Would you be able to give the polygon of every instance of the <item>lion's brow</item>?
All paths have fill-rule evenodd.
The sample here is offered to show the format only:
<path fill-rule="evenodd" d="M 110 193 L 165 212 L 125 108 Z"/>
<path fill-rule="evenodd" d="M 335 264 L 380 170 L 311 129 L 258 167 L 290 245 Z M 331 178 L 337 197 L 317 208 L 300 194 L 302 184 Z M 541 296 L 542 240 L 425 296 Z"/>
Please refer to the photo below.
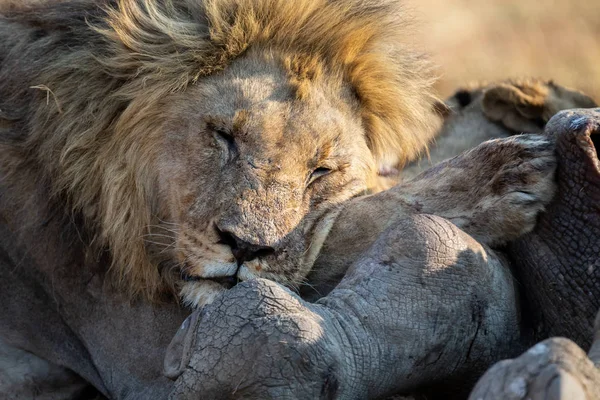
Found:
<path fill-rule="evenodd" d="M 318 148 L 317 149 L 315 153 L 314 159 L 318 163 L 323 161 L 329 158 L 331 155 L 335 146 L 335 141 L 328 141 Z"/>
<path fill-rule="evenodd" d="M 242 130 L 242 129 L 246 124 L 250 117 L 250 111 L 246 109 L 240 109 L 235 112 L 233 120 L 233 130 L 237 132 Z"/>

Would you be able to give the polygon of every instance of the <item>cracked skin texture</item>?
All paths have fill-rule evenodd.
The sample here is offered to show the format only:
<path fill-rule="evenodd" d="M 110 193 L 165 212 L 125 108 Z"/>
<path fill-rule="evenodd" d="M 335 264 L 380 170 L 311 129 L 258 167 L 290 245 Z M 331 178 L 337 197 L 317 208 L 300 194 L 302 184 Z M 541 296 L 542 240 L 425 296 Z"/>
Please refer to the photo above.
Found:
<path fill-rule="evenodd" d="M 554 187 L 552 178 L 555 164 L 552 143 L 537 135 L 526 135 L 482 144 L 475 149 L 440 165 L 411 183 L 401 185 L 387 192 L 349 202 L 339 215 L 330 233 L 332 240 L 346 239 L 345 247 L 325 242 L 323 259 L 316 264 L 327 275 L 340 266 L 326 261 L 343 259 L 343 279 L 328 295 L 310 303 L 272 282 L 260 280 L 241 283 L 193 316 L 173 341 L 164 368 L 169 377 L 177 379 L 172 399 L 193 399 L 199 396 L 217 399 L 242 398 L 325 398 L 348 399 L 377 398 L 426 386 L 430 389 L 454 381 L 461 384 L 451 390 L 462 399 L 481 372 L 495 361 L 515 354 L 520 335 L 516 289 L 507 265 L 485 244 L 502 243 L 521 234 L 509 228 L 531 229 L 536 215 L 551 198 Z M 349 228 L 366 220 L 373 225 L 359 232 Z M 330 253 L 332 248 L 345 248 L 347 255 Z M 470 224 L 478 212 L 488 217 L 475 218 L 484 224 Z M 480 168 L 482 156 L 487 158 L 489 168 Z M 471 185 L 464 186 L 464 174 L 471 176 Z M 446 192 L 455 194 L 447 198 L 438 194 Z"/>
<path fill-rule="evenodd" d="M 176 367 L 182 374 L 176 382 L 171 399 L 195 399 L 200 393 L 221 398 L 378 398 L 396 392 L 408 392 L 425 382 L 429 387 L 455 373 L 464 377 L 469 375 L 464 366 L 498 356 L 502 346 L 519 346 L 520 321 L 507 319 L 519 307 L 507 289 L 515 290 L 513 281 L 495 282 L 485 270 L 496 262 L 493 253 L 482 253 L 481 246 L 444 219 L 426 215 L 417 215 L 409 218 L 404 217 L 382 233 L 369 251 L 352 266 L 342 281 L 331 293 L 314 304 L 306 303 L 293 294 L 268 281 L 247 282 L 229 292 L 213 305 L 203 310 L 192 330 L 197 329 Z M 564 179 L 567 174 L 590 174 L 589 167 L 598 165 L 589 137 L 600 118 L 600 110 L 563 112 L 549 123 L 548 130 L 558 141 L 559 177 L 558 193 L 545 218 L 561 215 L 566 219 L 575 208 L 570 205 L 573 193 L 583 192 L 581 187 L 568 187 L 574 184 L 595 185 L 595 179 Z M 588 368 L 590 364 L 575 344 L 559 339 L 551 339 L 551 359 L 536 364 L 525 357 L 527 368 L 549 368 L 553 374 L 575 359 L 576 368 Z M 567 326 L 573 305 L 561 302 L 563 319 L 557 323 Z M 593 309 L 596 299 L 583 296 L 577 309 Z M 518 263 L 519 274 L 527 274 L 526 267 L 544 268 L 544 263 L 538 259 L 537 264 Z M 504 305 L 481 320 L 482 311 L 494 305 Z M 553 231 L 537 229 L 530 237 L 544 235 L 548 240 Z M 566 382 L 577 375 L 567 368 Z M 477 260 L 484 254 L 489 257 L 487 264 Z M 483 292 L 486 303 L 474 301 Z M 546 299 L 554 307 L 560 298 Z M 528 299 L 536 287 L 527 287 Z M 442 398 L 448 398 L 457 392 L 445 392 Z M 383 255 L 382 248 L 396 250 Z M 264 292 L 270 301 L 260 301 Z M 461 272 L 461 266 L 475 267 Z M 496 304 L 493 289 L 499 292 Z M 241 342 L 258 344 L 244 347 Z M 489 270 L 497 272 L 504 269 L 495 267 Z M 547 321 L 548 309 L 542 312 Z M 504 391 L 498 398 L 507 398 Z M 539 292 L 553 295 L 557 292 Z"/>
<path fill-rule="evenodd" d="M 515 399 L 546 400 L 600 400 L 600 331 L 600 311 L 596 318 L 595 326 L 594 343 L 587 355 L 579 346 L 569 339 L 557 337 L 540 342 L 518 358 L 500 362 L 488 370 L 474 388 L 468 400 L 477 400 L 481 399 L 490 400 Z"/>
<path fill-rule="evenodd" d="M 600 109 L 580 110 L 559 112 L 548 124 L 546 132 L 556 138 L 560 161 L 557 171 L 558 195 L 548 208 L 547 212 L 541 216 L 533 232 L 518 240 L 510 248 L 510 254 L 516 265 L 516 270 L 532 310 L 536 310 L 534 324 L 539 339 L 551 336 L 567 336 L 584 348 L 588 348 L 591 342 L 594 317 L 600 306 L 600 168 L 592 140 L 600 131 Z"/>
<path fill-rule="evenodd" d="M 563 338 L 551 338 L 537 344 L 517 359 L 503 361 L 497 364 L 488 371 L 477 384 L 468 400 L 501 400 L 505 399 L 558 400 L 600 400 L 600 372 L 582 349 L 569 339 Z"/>
<path fill-rule="evenodd" d="M 500 265 L 500 260 L 447 220 L 432 215 L 418 215 L 397 221 L 348 272 L 340 284 L 326 297 L 313 304 L 304 301 L 294 294 L 270 281 L 258 280 L 241 283 L 203 311 L 196 321 L 197 330 L 181 366 L 185 369 L 176 384 L 170 399 L 195 399 L 199 396 L 214 399 L 245 398 L 345 399 L 350 398 L 379 398 L 451 375 L 464 375 L 466 364 L 472 369 L 477 362 L 485 363 L 517 338 L 514 328 L 517 324 L 507 289 L 512 287 L 511 278 Z M 476 323 L 468 323 L 473 317 Z"/>
<path fill-rule="evenodd" d="M 149 398 L 139 390 L 143 386 L 146 390 L 146 394 L 151 393 L 157 395 L 157 388 L 160 386 L 163 393 L 170 390 L 170 385 L 157 380 L 156 387 L 152 387 L 153 381 L 143 381 L 147 378 L 155 379 L 158 374 L 152 362 L 155 358 L 154 353 L 162 354 L 163 349 L 160 345 L 176 327 L 180 311 L 171 306 L 159 313 L 146 305 L 138 309 L 132 309 L 128 303 L 113 295 L 105 296 L 99 288 L 94 289 L 94 295 L 103 294 L 94 298 L 89 297 L 90 286 L 101 286 L 98 279 L 93 280 L 93 285 L 85 279 L 88 275 L 87 271 L 85 275 L 79 274 L 53 283 L 53 294 L 64 296 L 68 301 L 62 303 L 63 310 L 69 307 L 78 311 L 76 316 L 70 315 L 72 323 L 74 318 L 77 325 L 83 321 L 86 327 L 85 341 L 92 355 L 77 353 L 78 361 L 88 365 L 95 363 L 101 374 L 110 372 L 110 381 L 104 380 L 110 384 L 112 388 L 120 388 L 119 392 L 110 392 L 114 397 L 133 398 Z M 421 355 L 419 367 L 430 368 L 434 373 L 442 368 L 435 361 L 444 362 L 448 357 L 437 358 L 440 354 L 439 348 L 434 348 L 433 352 Z M 38 313 L 46 307 L 52 308 L 52 301 L 48 301 L 43 307 L 33 307 L 32 312 L 36 312 L 32 319 L 39 322 L 31 330 L 49 332 L 46 325 L 54 319 Z M 123 342 L 115 343 L 114 336 L 106 335 L 106 325 L 114 327 L 115 331 L 130 331 L 134 322 L 138 321 L 134 337 L 122 337 Z M 60 260 L 67 264 L 69 260 L 64 259 L 67 249 L 45 252 L 41 247 L 40 256 L 49 265 L 53 265 L 52 261 Z M 326 374 L 323 383 L 323 396 L 333 395 L 339 383 L 334 374 Z M 475 334 L 465 336 L 470 358 L 478 354 L 478 346 L 471 344 L 479 331 L 475 328 Z M 101 388 L 103 379 L 91 377 L 88 373 L 85 377 Z M 62 345 L 71 343 L 64 336 L 56 335 L 53 340 L 60 340 Z M 10 291 L 3 291 L 7 299 L 13 298 Z M 122 301 L 123 308 L 118 310 L 114 305 Z M 421 329 L 419 338 L 424 336 L 425 329 Z M 8 268 L 6 272 L 15 272 L 16 268 Z M 14 285 L 7 279 L 5 283 L 9 287 Z M 141 358 L 132 359 L 131 354 L 135 354 Z M 46 321 L 43 327 L 39 326 L 40 321 Z M 458 326 L 459 320 L 451 322 Z M 464 317 L 478 316 L 475 313 Z M 144 373 L 140 374 L 138 369 L 143 369 Z M 97 304 L 98 298 L 104 299 Z M 60 236 L 55 233 L 50 237 Z M 151 338 L 160 339 L 153 342 Z M 480 333 L 486 331 L 479 328 Z M 45 345 L 45 349 L 53 346 Z M 126 348 L 130 352 L 122 352 Z M 145 339 L 137 340 L 138 336 Z M 289 359 L 290 364 L 295 359 Z M 462 371 L 456 370 L 457 375 Z M 462 347 L 458 351 L 465 351 Z M 49 254 L 53 257 L 48 260 Z M 374 280 L 374 286 L 378 280 Z M 139 379 L 141 375 L 145 379 Z M 147 323 L 153 321 L 152 325 Z"/>

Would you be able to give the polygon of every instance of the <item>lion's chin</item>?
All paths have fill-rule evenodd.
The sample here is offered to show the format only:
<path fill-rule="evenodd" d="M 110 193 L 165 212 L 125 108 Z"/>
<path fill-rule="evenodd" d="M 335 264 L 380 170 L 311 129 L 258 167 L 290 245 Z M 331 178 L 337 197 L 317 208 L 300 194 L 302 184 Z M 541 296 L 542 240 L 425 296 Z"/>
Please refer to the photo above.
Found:
<path fill-rule="evenodd" d="M 216 282 L 209 280 L 200 280 L 196 281 L 186 282 L 182 285 L 180 292 L 180 296 L 184 305 L 195 309 L 203 307 L 211 303 L 222 293 L 227 290 L 224 286 Z"/>
<path fill-rule="evenodd" d="M 221 277 L 213 278 L 209 276 L 194 276 L 194 280 L 188 280 L 181 285 L 180 296 L 184 305 L 194 308 L 201 308 L 211 303 L 223 292 L 231 288 L 235 283 L 224 282 L 225 279 L 235 279 L 236 281 L 243 281 L 257 278 L 258 274 L 253 273 L 252 271 L 257 271 L 257 267 L 260 263 L 250 261 L 250 266 L 242 265 L 237 272 L 237 275 L 224 278 Z"/>

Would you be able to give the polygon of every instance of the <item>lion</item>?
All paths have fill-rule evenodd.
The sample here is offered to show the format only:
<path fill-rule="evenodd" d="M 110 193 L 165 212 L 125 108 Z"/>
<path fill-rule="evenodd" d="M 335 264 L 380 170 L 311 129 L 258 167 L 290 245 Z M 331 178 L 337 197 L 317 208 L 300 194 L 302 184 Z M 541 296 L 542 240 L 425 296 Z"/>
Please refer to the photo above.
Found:
<path fill-rule="evenodd" d="M 433 136 L 437 123 L 431 66 L 406 40 L 405 17 L 398 1 L 254 0 L 122 0 L 116 1 L 61 0 L 41 2 L 6 3 L 1 10 L 0 81 L 0 142 L 3 210 L 11 210 L 7 218 L 11 226 L 31 223 L 18 210 L 32 205 L 25 200 L 35 193 L 49 200 L 52 212 L 68 216 L 64 231 L 77 231 L 81 253 L 111 269 L 111 279 L 131 295 L 154 299 L 179 291 L 185 303 L 197 307 L 238 281 L 261 276 L 292 286 L 302 283 L 319 249 L 311 246 L 315 235 L 327 231 L 329 209 L 372 188 L 380 170 L 416 158 Z M 20 241 L 25 252 L 33 244 Z"/>
<path fill-rule="evenodd" d="M 484 82 L 472 83 L 456 90 L 454 94 L 444 101 L 445 108 L 440 108 L 445 116 L 442 128 L 428 148 L 427 157 L 410 163 L 390 177 L 388 185 L 412 179 L 433 165 L 474 147 L 487 140 L 506 137 L 522 133 L 541 133 L 552 116 L 563 110 L 577 108 L 592 108 L 597 107 L 595 100 L 579 90 L 560 85 L 551 80 L 531 78 L 506 79 L 495 82 Z"/>
<path fill-rule="evenodd" d="M 339 0 L 162 0 L 38 0 L 31 2 L 3 2 L 0 6 L 0 158 L 0 293 L 9 300 L 0 316 L 0 334 L 8 343 L 71 370 L 109 397 L 124 397 L 170 390 L 157 375 L 156 358 L 181 316 L 173 304 L 151 306 L 145 301 L 128 303 L 109 284 L 121 287 L 128 300 L 143 298 L 154 301 L 177 294 L 192 308 L 205 304 L 239 281 L 262 276 L 294 288 L 305 280 L 334 221 L 339 205 L 376 187 L 379 173 L 415 159 L 427 146 L 439 121 L 430 64 L 407 43 L 402 10 L 397 1 Z"/>
<path fill-rule="evenodd" d="M 172 303 L 156 304 L 137 302 L 132 305 L 118 293 L 102 288 L 103 264 L 86 263 L 79 268 L 72 268 L 78 257 L 69 247 L 80 243 L 81 239 L 76 232 L 60 232 L 61 226 L 54 216 L 39 225 L 21 227 L 25 235 L 35 235 L 37 246 L 27 255 L 3 258 L 0 270 L 0 293 L 6 307 L 0 315 L 0 336 L 9 337 L 12 344 L 53 362 L 54 375 L 37 376 L 39 369 L 27 371 L 33 384 L 18 389 L 18 393 L 29 388 L 34 392 L 54 384 L 59 376 L 71 377 L 70 372 L 55 365 L 64 366 L 74 371 L 109 398 L 126 398 L 132 390 L 140 398 L 156 398 L 172 389 L 172 385 L 161 380 L 160 366 L 166 345 L 186 312 Z M 356 206 L 364 203 L 363 214 L 355 215 L 347 211 L 337 216 L 316 261 L 316 268 L 307 279 L 302 296 L 308 298 L 321 297 L 334 287 L 347 269 L 349 259 L 361 256 L 367 246 L 380 235 L 372 229 L 373 224 L 386 227 L 392 215 L 396 216 L 408 207 L 425 212 L 423 208 L 450 218 L 460 210 L 471 212 L 478 209 L 471 202 L 480 203 L 482 193 L 464 196 L 455 186 L 469 176 L 469 183 L 475 178 L 471 171 L 441 172 L 447 179 L 435 190 L 424 190 L 423 186 L 432 187 L 436 173 L 425 178 L 429 185 L 414 184 L 377 196 L 363 197 L 350 202 Z M 494 221 L 490 212 L 502 212 L 496 205 L 474 218 L 485 226 L 468 226 L 465 218 L 452 219 L 482 243 L 497 244 L 506 240 L 507 233 L 513 237 L 532 227 L 514 220 L 490 225 L 488 221 Z M 516 207 L 505 201 L 499 202 L 511 212 L 534 211 L 526 220 L 531 224 L 541 203 L 526 199 L 525 207 Z M 3 222 L 0 227 L 3 252 L 15 243 L 14 232 L 9 232 Z M 495 169 L 489 159 L 494 157 L 485 155 L 486 168 L 480 168 L 484 161 L 477 162 L 470 167 L 486 175 Z M 446 118 L 446 123 L 463 121 L 465 136 L 473 135 L 472 120 Z M 35 215 L 48 201 L 43 197 L 27 208 Z M 509 152 L 499 157 L 506 162 L 514 159 L 516 155 Z M 82 381 L 74 381 L 66 390 L 80 389 Z M 16 388 L 0 386 L 0 392 L 13 394 Z M 51 285 L 47 284 L 48 269 L 56 276 Z M 517 233 L 502 229 L 507 226 L 521 226 Z M 526 190 L 530 193 L 542 194 L 531 186 Z M 378 212 L 387 205 L 394 212 Z M 32 265 L 37 268 L 19 268 L 17 264 Z M 351 230 L 347 226 L 359 226 L 360 230 Z M 38 290 L 41 283 L 46 284 L 45 290 Z M 478 188 L 478 184 L 471 184 L 471 189 Z M 513 143 L 527 144 L 527 140 Z M 426 203 L 417 199 L 428 198 Z M 487 145 L 491 152 L 494 145 Z M 462 130 L 454 129 L 456 135 Z M 71 330 L 78 336 L 72 337 Z"/>

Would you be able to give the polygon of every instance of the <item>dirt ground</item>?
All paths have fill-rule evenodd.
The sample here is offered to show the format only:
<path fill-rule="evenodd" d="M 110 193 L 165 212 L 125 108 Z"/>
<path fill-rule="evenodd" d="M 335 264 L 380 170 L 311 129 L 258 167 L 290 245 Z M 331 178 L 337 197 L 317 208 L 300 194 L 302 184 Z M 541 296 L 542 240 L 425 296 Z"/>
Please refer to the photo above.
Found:
<path fill-rule="evenodd" d="M 438 88 L 444 97 L 466 82 L 483 80 L 487 81 L 501 78 L 531 76 L 554 79 L 558 83 L 583 90 L 600 101 L 600 0 L 488 0 L 484 1 L 464 0 L 406 0 L 410 12 L 415 15 L 418 32 L 415 38 L 432 57 L 439 68 L 440 79 Z"/>

